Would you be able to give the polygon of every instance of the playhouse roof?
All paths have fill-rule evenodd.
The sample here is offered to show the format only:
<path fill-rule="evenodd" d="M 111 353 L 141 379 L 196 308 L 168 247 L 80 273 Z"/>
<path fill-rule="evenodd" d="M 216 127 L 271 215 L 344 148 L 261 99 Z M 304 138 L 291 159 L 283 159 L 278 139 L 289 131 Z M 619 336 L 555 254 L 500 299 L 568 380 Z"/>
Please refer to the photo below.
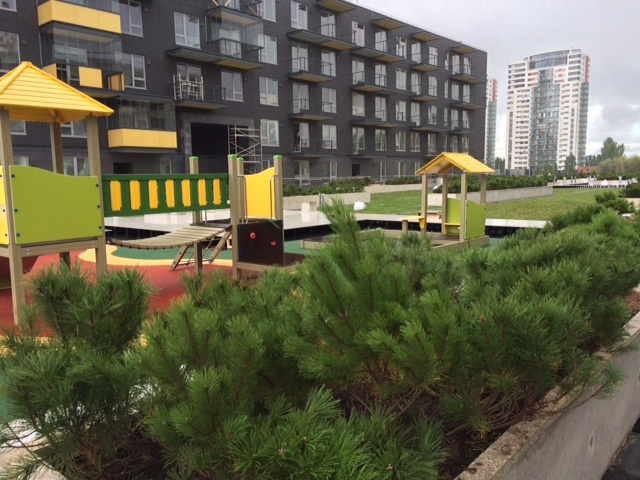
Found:
<path fill-rule="evenodd" d="M 456 153 L 444 152 L 416 171 L 416 175 L 431 174 L 447 174 L 452 168 L 457 168 L 469 174 L 479 174 L 494 173 L 494 170 L 467 154 L 461 153 Z"/>
<path fill-rule="evenodd" d="M 113 110 L 65 83 L 36 67 L 30 62 L 25 61 L 11 71 L 0 77 L 0 107 L 9 111 L 11 120 L 19 120 L 41 122 L 54 122 L 63 123 L 82 120 L 91 115 L 98 116 L 107 116 L 112 114 Z"/>

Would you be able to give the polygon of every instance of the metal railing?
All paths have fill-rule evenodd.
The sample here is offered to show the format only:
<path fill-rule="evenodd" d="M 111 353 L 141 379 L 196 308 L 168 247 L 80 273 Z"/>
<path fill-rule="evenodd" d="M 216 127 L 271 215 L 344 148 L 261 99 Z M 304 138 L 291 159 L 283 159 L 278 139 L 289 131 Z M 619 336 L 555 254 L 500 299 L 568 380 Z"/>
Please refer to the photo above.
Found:
<path fill-rule="evenodd" d="M 225 87 L 203 84 L 202 77 L 192 80 L 181 79 L 180 75 L 173 75 L 173 96 L 175 101 L 186 100 L 205 102 L 225 103 Z"/>
<path fill-rule="evenodd" d="M 306 57 L 297 57 L 289 60 L 290 68 L 290 73 L 307 72 L 320 75 L 333 76 L 336 74 L 335 67 L 332 63 L 317 60 L 313 60 Z"/>

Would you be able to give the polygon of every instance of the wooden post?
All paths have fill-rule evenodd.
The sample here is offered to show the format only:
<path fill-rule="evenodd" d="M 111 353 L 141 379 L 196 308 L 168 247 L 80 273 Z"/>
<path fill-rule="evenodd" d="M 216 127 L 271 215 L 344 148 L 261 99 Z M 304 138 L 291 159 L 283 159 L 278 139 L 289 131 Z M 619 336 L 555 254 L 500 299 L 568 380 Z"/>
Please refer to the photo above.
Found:
<path fill-rule="evenodd" d="M 228 155 L 229 179 L 229 197 L 230 205 L 231 227 L 231 238 L 233 243 L 232 254 L 232 271 L 234 279 L 239 279 L 240 275 L 240 271 L 237 266 L 239 259 L 237 246 L 238 232 L 238 224 L 242 210 L 241 203 L 241 198 L 239 174 L 239 161 L 236 155 Z"/>
<path fill-rule="evenodd" d="M 194 251 L 193 253 L 194 259 L 194 263 L 197 271 L 201 271 L 203 262 L 203 255 L 202 246 L 201 242 L 195 242 L 192 247 Z M 197 156 L 190 156 L 189 159 L 189 169 L 191 174 L 199 174 L 199 165 Z M 194 210 L 192 213 L 192 223 L 197 224 L 201 223 L 202 218 L 200 210 Z"/>
<path fill-rule="evenodd" d="M 0 165 L 2 172 L 5 197 L 5 209 L 7 226 L 8 254 L 9 259 L 14 321 L 17 326 L 19 322 L 19 317 L 18 313 L 20 308 L 25 301 L 25 290 L 24 275 L 21 246 L 16 244 L 16 236 L 14 220 L 14 209 L 12 201 L 10 175 L 10 168 L 13 164 L 13 151 L 11 135 L 10 115 L 8 110 L 0 109 Z"/>
<path fill-rule="evenodd" d="M 52 160 L 52 169 L 54 173 L 64 174 L 64 161 L 62 144 L 61 127 L 60 123 L 52 122 L 50 125 L 50 137 Z M 71 262 L 70 256 L 70 252 L 60 252 L 59 255 L 60 263 L 69 266 Z"/>
<path fill-rule="evenodd" d="M 487 185 L 488 175 L 486 174 L 481 174 L 481 178 L 480 179 L 481 183 L 480 198 L 480 204 L 486 204 L 487 189 Z"/>
<path fill-rule="evenodd" d="M 442 235 L 447 233 L 447 228 L 445 224 L 447 220 L 447 216 L 448 214 L 447 209 L 448 187 L 448 175 L 444 174 L 442 178 L 442 183 L 441 187 L 442 191 L 442 209 L 441 220 L 442 224 L 441 231 Z"/>
<path fill-rule="evenodd" d="M 103 198 L 102 189 L 101 168 L 99 142 L 98 123 L 97 117 L 90 115 L 85 119 L 87 132 L 87 143 L 90 171 L 90 175 L 98 177 L 97 187 L 99 190 L 99 197 L 102 201 Z M 97 238 L 97 245 L 95 249 L 96 265 L 96 270 L 99 274 L 107 271 L 106 242 L 104 223 L 104 205 L 102 205 L 100 219 L 102 232 L 101 236 Z"/>
<path fill-rule="evenodd" d="M 461 201 L 460 210 L 460 217 L 459 240 L 464 241 L 466 237 L 466 223 L 467 207 L 466 203 L 467 199 L 467 174 L 463 171 L 461 178 L 461 196 L 460 203 Z"/>
<path fill-rule="evenodd" d="M 425 172 L 422 176 L 421 205 L 421 215 L 424 219 L 424 228 L 421 227 L 421 232 L 424 233 L 427 231 L 427 220 L 428 198 L 428 176 Z"/>
<path fill-rule="evenodd" d="M 274 165 L 274 172 L 275 174 L 273 188 L 273 201 L 275 212 L 273 212 L 272 216 L 274 220 L 284 220 L 283 201 L 283 180 L 282 159 L 282 155 L 276 155 L 273 157 Z"/>

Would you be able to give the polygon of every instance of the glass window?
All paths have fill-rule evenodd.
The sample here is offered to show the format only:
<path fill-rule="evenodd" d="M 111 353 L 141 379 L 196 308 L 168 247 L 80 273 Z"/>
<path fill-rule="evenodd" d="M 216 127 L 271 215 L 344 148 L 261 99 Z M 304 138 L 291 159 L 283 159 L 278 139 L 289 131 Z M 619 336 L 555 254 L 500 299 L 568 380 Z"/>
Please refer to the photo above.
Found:
<path fill-rule="evenodd" d="M 279 122 L 275 120 L 271 120 L 261 119 L 261 141 L 264 146 L 268 146 L 279 147 Z"/>
<path fill-rule="evenodd" d="M 175 111 L 173 102 L 163 101 L 149 101 L 126 99 L 116 99 L 111 106 L 117 113 L 107 118 L 107 124 L 109 129 L 131 128 L 136 129 L 145 129 L 169 131 L 175 131 L 176 127 L 175 120 Z"/>
<path fill-rule="evenodd" d="M 437 125 L 437 106 L 435 105 L 429 105 L 427 108 L 427 124 L 430 125 Z"/>
<path fill-rule="evenodd" d="M 375 142 L 374 147 L 376 151 L 387 151 L 387 133 L 385 129 L 375 129 Z"/>
<path fill-rule="evenodd" d="M 422 93 L 421 90 L 421 74 L 416 72 L 412 72 L 414 73 L 411 73 L 411 93 L 414 94 L 418 95 Z"/>
<path fill-rule="evenodd" d="M 125 86 L 135 88 L 146 89 L 145 58 L 141 55 L 122 53 L 122 62 L 125 79 Z"/>
<path fill-rule="evenodd" d="M 302 122 L 297 124 L 297 137 L 294 138 L 294 147 L 298 146 L 296 151 L 300 151 L 301 148 L 310 148 L 310 128 L 309 123 Z"/>
<path fill-rule="evenodd" d="M 420 103 L 416 102 L 411 102 L 410 107 L 411 111 L 411 115 L 410 120 L 418 126 L 421 126 Z"/>
<path fill-rule="evenodd" d="M 420 133 L 418 132 L 410 132 L 410 148 L 411 152 L 420 152 Z"/>
<path fill-rule="evenodd" d="M 407 86 L 407 72 L 405 69 L 397 68 L 396 71 L 396 88 L 402 90 L 406 90 Z"/>
<path fill-rule="evenodd" d="M 352 58 L 352 84 L 360 83 L 365 81 L 365 65 L 364 60 L 357 58 Z"/>
<path fill-rule="evenodd" d="M 257 7 L 258 11 L 258 15 L 265 20 L 276 22 L 276 0 L 263 0 L 258 3 Z"/>
<path fill-rule="evenodd" d="M 174 12 L 175 44 L 180 45 L 187 46 L 196 48 L 200 48 L 200 36 L 199 17 L 188 15 L 178 12 Z"/>
<path fill-rule="evenodd" d="M 456 82 L 451 82 L 451 99 L 454 100 L 460 100 L 460 86 L 461 85 Z"/>
<path fill-rule="evenodd" d="M 438 81 L 437 77 L 433 76 L 429 76 L 429 89 L 428 94 L 432 96 L 437 96 L 438 82 Z"/>
<path fill-rule="evenodd" d="M 334 51 L 322 50 L 321 54 L 322 68 L 322 74 L 330 76 L 336 76 L 336 56 Z"/>
<path fill-rule="evenodd" d="M 438 62 L 438 48 L 430 45 L 429 49 L 429 53 L 428 62 L 430 65 L 437 66 Z"/>
<path fill-rule="evenodd" d="M 160 174 L 171 174 L 172 172 L 171 159 L 167 157 L 160 157 L 159 162 L 159 170 Z"/>
<path fill-rule="evenodd" d="M 361 46 L 365 46 L 365 25 L 359 22 L 353 21 L 352 20 L 353 41 L 356 45 Z"/>
<path fill-rule="evenodd" d="M 353 92 L 352 97 L 352 115 L 357 116 L 365 116 L 365 98 L 363 94 Z"/>
<path fill-rule="evenodd" d="M 365 149 L 365 132 L 364 127 L 352 127 L 352 147 L 353 145 L 352 153 L 354 154 L 363 153 Z"/>
<path fill-rule="evenodd" d="M 243 100 L 242 75 L 236 72 L 222 71 L 221 74 L 221 85 L 224 90 L 224 96 L 225 100 L 237 101 L 242 102 Z"/>
<path fill-rule="evenodd" d="M 398 164 L 398 176 L 403 177 L 407 175 L 407 165 L 405 162 L 399 161 Z"/>
<path fill-rule="evenodd" d="M 74 121 L 67 123 L 61 124 L 61 135 L 67 137 L 87 137 L 86 126 L 85 121 Z"/>
<path fill-rule="evenodd" d="M 16 11 L 16 0 L 3 0 L 0 4 L 0 9 L 5 10 L 9 10 Z"/>
<path fill-rule="evenodd" d="M 336 89 L 324 87 L 322 89 L 322 111 L 328 113 L 337 113 L 337 94 Z"/>
<path fill-rule="evenodd" d="M 309 71 L 308 50 L 308 46 L 301 44 L 293 43 L 291 49 L 292 47 L 292 53 L 291 57 L 292 65 L 292 72 L 305 71 Z"/>
<path fill-rule="evenodd" d="M 307 5 L 298 2 L 293 0 L 291 2 L 291 27 L 293 28 L 305 30 L 308 28 L 308 9 Z"/>
<path fill-rule="evenodd" d="M 271 36 L 267 35 L 262 35 L 262 44 L 263 48 L 259 50 L 259 61 L 265 63 L 273 64 L 277 64 L 277 41 L 276 37 Z"/>
<path fill-rule="evenodd" d="M 406 132 L 404 131 L 396 131 L 395 140 L 395 147 L 396 151 L 402 151 L 402 152 L 406 151 Z"/>
<path fill-rule="evenodd" d="M 443 124 L 445 127 L 449 125 L 449 110 L 446 106 L 444 109 L 443 107 Z"/>
<path fill-rule="evenodd" d="M 322 147 L 325 149 L 337 149 L 337 129 L 336 125 L 326 125 L 322 124 Z"/>
<path fill-rule="evenodd" d="M 330 179 L 336 179 L 337 177 L 338 165 L 336 160 L 331 160 L 329 163 L 329 173 Z"/>
<path fill-rule="evenodd" d="M 387 65 L 382 63 L 376 63 L 374 67 L 375 71 L 375 84 L 381 86 L 387 86 Z"/>
<path fill-rule="evenodd" d="M 387 52 L 387 31 L 383 30 L 376 30 L 374 33 L 374 48 L 379 51 Z"/>
<path fill-rule="evenodd" d="M 278 81 L 279 80 L 265 77 L 259 77 L 260 99 L 260 104 L 274 106 L 278 106 Z"/>
<path fill-rule="evenodd" d="M 336 34 L 336 23 L 335 16 L 333 13 L 325 11 L 321 11 L 321 22 L 320 33 L 325 36 L 335 38 Z"/>
<path fill-rule="evenodd" d="M 302 110 L 310 110 L 310 103 L 309 88 L 308 84 L 294 82 L 292 85 L 293 113 L 298 113 Z"/>
<path fill-rule="evenodd" d="M 18 34 L 9 32 L 0 32 L 0 71 L 8 71 L 20 64 L 19 42 L 19 38 Z"/>
<path fill-rule="evenodd" d="M 407 38 L 405 37 L 400 36 L 396 38 L 396 55 L 406 58 L 407 54 Z"/>
<path fill-rule="evenodd" d="M 434 133 L 431 133 L 427 134 L 427 154 L 430 155 L 436 155 L 437 149 L 436 134 Z"/>
<path fill-rule="evenodd" d="M 143 36 L 142 9 L 139 1 L 129 0 L 119 0 L 119 10 L 121 22 L 121 27 L 122 33 L 139 36 Z"/>
<path fill-rule="evenodd" d="M 11 128 L 11 134 L 14 135 L 26 135 L 26 122 L 24 121 L 12 121 L 10 122 Z"/>
<path fill-rule="evenodd" d="M 299 180 L 300 185 L 306 185 L 310 184 L 310 164 L 309 160 L 299 160 L 294 162 L 294 178 Z"/>
<path fill-rule="evenodd" d="M 376 96 L 374 100 L 375 104 L 374 117 L 379 120 L 386 121 L 387 119 L 387 98 L 385 97 Z"/>
<path fill-rule="evenodd" d="M 418 42 L 415 42 L 411 44 L 411 60 L 415 62 L 421 62 L 421 53 L 422 49 L 421 48 L 422 44 Z"/>
<path fill-rule="evenodd" d="M 19 155 L 15 155 L 13 161 L 14 159 L 14 165 L 27 166 L 29 166 L 29 157 L 27 156 Z"/>
<path fill-rule="evenodd" d="M 74 176 L 88 176 L 90 172 L 89 171 L 89 161 L 82 157 L 73 157 L 63 156 L 63 170 L 65 175 Z"/>
<path fill-rule="evenodd" d="M 386 161 L 381 161 L 378 166 L 378 168 L 379 178 L 382 180 L 386 179 Z"/>
<path fill-rule="evenodd" d="M 411 174 L 414 175 L 421 167 L 421 162 L 417 161 L 413 162 L 413 169 Z"/>
<path fill-rule="evenodd" d="M 202 80 L 202 72 L 200 66 L 180 63 L 177 63 L 177 73 L 180 75 L 181 79 L 193 82 Z"/>
<path fill-rule="evenodd" d="M 407 120 L 406 115 L 406 108 L 407 106 L 406 101 L 402 100 L 398 100 L 397 102 L 396 100 L 396 121 L 400 121 L 403 122 Z"/>
<path fill-rule="evenodd" d="M 449 82 L 450 81 L 446 80 L 444 82 L 444 98 L 449 98 Z"/>

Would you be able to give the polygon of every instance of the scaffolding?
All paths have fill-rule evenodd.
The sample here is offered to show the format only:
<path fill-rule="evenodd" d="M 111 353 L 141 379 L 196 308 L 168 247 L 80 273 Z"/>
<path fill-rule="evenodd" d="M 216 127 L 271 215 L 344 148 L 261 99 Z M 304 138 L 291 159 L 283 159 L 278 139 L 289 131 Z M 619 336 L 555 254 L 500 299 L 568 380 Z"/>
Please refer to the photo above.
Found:
<path fill-rule="evenodd" d="M 229 154 L 234 154 L 244 159 L 245 173 L 256 173 L 270 167 L 270 160 L 263 160 L 261 137 L 261 128 L 238 127 L 237 125 L 228 125 Z"/>

